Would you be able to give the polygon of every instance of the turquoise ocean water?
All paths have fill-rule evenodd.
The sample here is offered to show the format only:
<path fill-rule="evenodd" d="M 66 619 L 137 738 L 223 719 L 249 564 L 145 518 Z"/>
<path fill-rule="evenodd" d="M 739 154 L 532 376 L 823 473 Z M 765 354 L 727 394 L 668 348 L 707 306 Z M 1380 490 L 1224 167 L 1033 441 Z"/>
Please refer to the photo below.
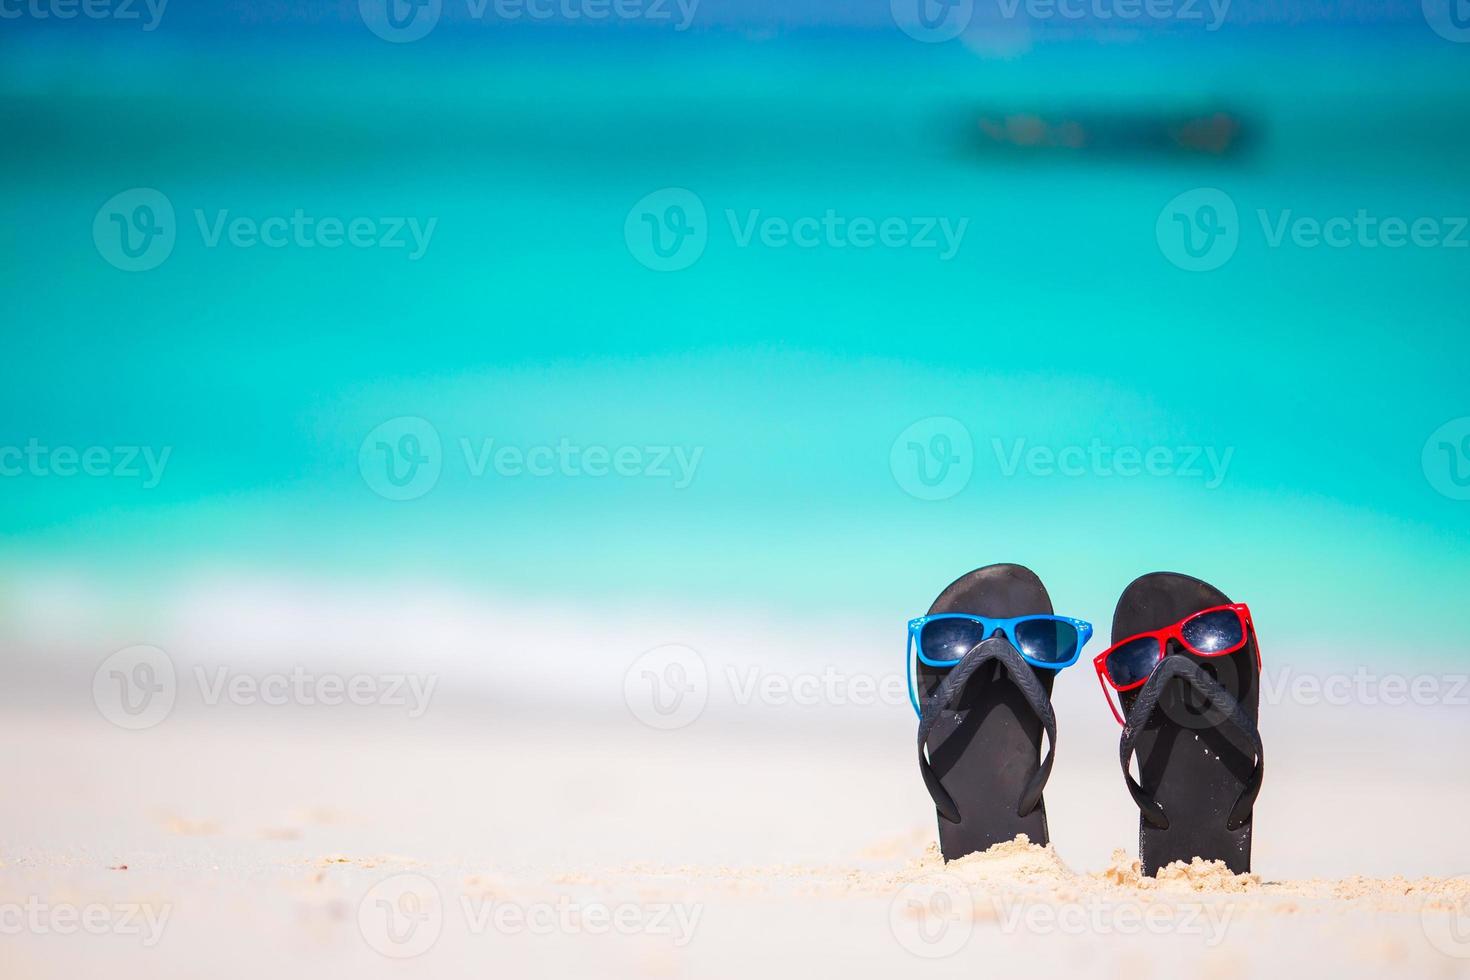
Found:
<path fill-rule="evenodd" d="M 1268 226 L 1300 217 L 1432 218 L 1447 236 L 1470 209 L 1470 50 L 1410 21 L 1353 28 L 1322 24 L 1003 37 L 1004 44 L 921 44 L 896 31 L 441 29 L 419 43 L 391 45 L 347 24 L 298 33 L 258 28 L 213 34 L 26 29 L 0 44 L 5 354 L 0 364 L 0 445 L 168 449 L 162 479 L 22 472 L 0 479 L 0 583 L 70 575 L 122 596 L 163 593 L 214 572 L 337 582 L 436 580 L 512 601 L 831 615 L 898 628 L 957 573 L 994 560 L 1024 561 L 1044 575 L 1061 610 L 1106 624 L 1118 592 L 1135 574 L 1160 568 L 1196 572 L 1250 603 L 1281 644 L 1330 651 L 1465 657 L 1458 616 L 1470 577 L 1470 502 L 1455 497 L 1463 454 L 1426 444 L 1443 423 L 1470 415 L 1470 246 L 1312 246 L 1271 242 Z M 435 222 L 424 249 L 209 244 L 220 215 L 258 222 L 299 212 L 314 219 Z M 474 474 L 472 457 L 492 446 L 633 447 L 646 470 L 664 446 L 700 453 L 692 477 Z M 965 227 L 955 249 L 742 241 L 749 223 L 827 215 Z M 161 193 L 175 212 L 173 252 L 145 272 L 118 269 L 93 231 L 106 202 L 136 187 Z M 440 440 L 437 483 L 413 500 L 386 500 L 364 469 L 374 428 L 404 416 L 426 420 Z M 1196 188 L 1217 189 L 1237 208 L 1233 255 L 1210 272 L 1180 268 L 1166 207 Z M 934 501 L 904 468 L 900 432 L 935 416 L 958 421 L 971 440 L 964 486 Z M 702 255 L 685 269 L 652 270 L 637 203 L 670 187 L 688 191 L 704 210 Z M 1170 472 L 1126 474 L 1089 461 L 1074 476 L 1015 460 L 1040 451 L 1158 449 Z M 1230 153 L 1169 152 L 1151 134 L 1219 112 L 1240 126 Z M 1012 128 L 1006 142 L 987 138 L 981 120 Z M 667 194 L 650 205 L 654 226 L 669 216 Z"/>

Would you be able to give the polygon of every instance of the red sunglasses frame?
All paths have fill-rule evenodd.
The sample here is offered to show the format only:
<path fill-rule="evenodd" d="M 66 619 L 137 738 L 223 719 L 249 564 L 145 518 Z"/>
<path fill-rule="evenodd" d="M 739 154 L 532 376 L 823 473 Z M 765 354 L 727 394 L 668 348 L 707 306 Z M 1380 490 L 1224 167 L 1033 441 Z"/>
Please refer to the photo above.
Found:
<path fill-rule="evenodd" d="M 1109 688 L 1120 693 L 1136 689 L 1147 683 L 1148 677 L 1126 686 L 1119 686 L 1107 671 L 1106 663 L 1108 656 L 1118 648 L 1142 638 L 1152 637 L 1158 640 L 1158 656 L 1155 666 L 1164 659 L 1169 639 L 1176 640 L 1189 652 L 1201 657 L 1217 657 L 1231 654 L 1244 648 L 1254 636 L 1253 619 L 1246 603 L 1233 603 L 1200 610 L 1165 628 L 1132 635 L 1113 644 L 1096 656 L 1093 661 L 1103 693 L 1117 721 L 1122 725 L 1127 724 L 1109 692 Z M 1200 616 L 1227 610 L 1237 613 L 1243 623 L 1242 640 L 1228 648 L 1208 652 L 1197 650 L 1186 641 L 1183 635 L 1183 625 Z M 1257 669 L 1261 669 L 1260 645 L 1256 645 Z"/>

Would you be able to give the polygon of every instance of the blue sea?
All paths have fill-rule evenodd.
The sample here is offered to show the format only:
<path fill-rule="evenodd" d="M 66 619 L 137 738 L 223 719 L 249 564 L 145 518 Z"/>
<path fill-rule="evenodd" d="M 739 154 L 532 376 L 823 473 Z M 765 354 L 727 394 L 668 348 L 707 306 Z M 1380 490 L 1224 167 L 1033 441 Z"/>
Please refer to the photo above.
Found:
<path fill-rule="evenodd" d="M 1466 658 L 1459 618 L 1470 581 L 1470 230 L 1470 48 L 1435 33 L 1416 7 L 1339 16 L 1268 9 L 1220 25 L 993 22 L 944 41 L 914 39 L 881 6 L 706 9 L 684 31 L 665 24 L 492 23 L 449 14 L 420 40 L 384 41 L 349 6 L 186 9 L 180 3 L 148 31 L 133 23 L 19 19 L 0 22 L 0 151 L 5 345 L 0 382 L 0 612 L 22 613 L 38 582 L 71 582 L 85 596 L 143 608 L 206 577 L 382 589 L 423 582 L 575 616 L 618 606 L 674 616 L 824 618 L 894 635 L 956 575 L 991 561 L 1022 561 L 1043 575 L 1059 611 L 1107 625 L 1116 596 L 1136 574 L 1163 568 L 1201 575 L 1254 608 L 1268 655 Z"/>

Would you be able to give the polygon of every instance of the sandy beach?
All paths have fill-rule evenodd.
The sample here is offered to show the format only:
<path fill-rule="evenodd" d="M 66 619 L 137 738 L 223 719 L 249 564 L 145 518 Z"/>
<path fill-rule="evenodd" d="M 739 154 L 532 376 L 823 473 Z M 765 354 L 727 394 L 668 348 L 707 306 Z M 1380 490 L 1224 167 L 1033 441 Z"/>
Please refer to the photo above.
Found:
<path fill-rule="evenodd" d="M 906 980 L 1470 978 L 1470 650 L 1463 625 L 1470 574 L 1470 183 L 1470 28 L 1464 0 L 1339 4 L 1284 0 L 292 0 L 0 0 L 0 298 L 0 980 L 565 980 Z M 1229 607 L 1192 649 L 1258 718 L 1265 759 L 1248 875 L 1199 861 L 1140 876 L 1138 811 L 1119 770 L 1119 731 L 1091 663 L 1112 644 Z M 903 645 L 929 610 L 987 616 L 941 629 L 956 665 L 1001 630 L 1053 679 L 1058 738 L 1045 800 L 1048 842 L 1016 839 L 945 864 L 918 764 Z M 990 721 L 953 766 L 971 828 L 982 823 L 991 763 L 1024 776 L 1014 698 L 961 707 Z M 1162 569 L 1208 581 L 1186 604 L 1128 584 Z M 1159 800 L 1181 824 L 1223 800 L 1223 785 Z M 1196 766 L 1149 768 L 1191 781 L 1229 749 L 1179 733 Z M 1031 568 L 1045 594 L 1016 569 L 945 588 L 994 562 Z M 1247 624 L 1263 667 L 1258 688 L 1221 673 L 1250 670 Z M 1120 655 L 1146 684 L 1149 644 Z M 1071 627 L 1016 624 L 1050 609 Z"/>
<path fill-rule="evenodd" d="M 1116 769 L 1116 727 L 1080 676 L 1057 688 L 1062 744 L 1047 796 L 1053 847 L 1013 842 L 944 866 L 934 846 L 933 815 L 913 765 L 912 719 L 904 705 L 738 708 L 716 702 L 678 730 L 654 730 L 627 703 L 515 705 L 445 694 L 418 718 L 388 707 L 200 706 L 181 697 L 164 723 L 130 732 L 80 703 L 11 704 L 7 710 L 0 891 L 7 976 L 52 977 L 302 976 L 537 976 L 718 977 L 838 975 L 881 978 L 911 969 L 955 977 L 998 968 L 1103 977 L 1282 975 L 1297 970 L 1339 976 L 1469 976 L 1470 842 L 1462 827 L 1470 796 L 1458 775 L 1469 722 L 1463 709 L 1270 704 L 1262 715 L 1273 768 L 1258 807 L 1254 874 L 1236 877 L 1203 864 L 1140 880 L 1135 862 L 1136 817 Z"/>

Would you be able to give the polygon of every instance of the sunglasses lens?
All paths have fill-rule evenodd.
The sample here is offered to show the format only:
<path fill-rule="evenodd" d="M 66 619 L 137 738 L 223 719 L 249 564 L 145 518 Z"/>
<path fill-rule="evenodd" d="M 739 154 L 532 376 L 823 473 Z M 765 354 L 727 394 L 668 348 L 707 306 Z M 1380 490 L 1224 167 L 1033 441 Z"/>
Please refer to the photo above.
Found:
<path fill-rule="evenodd" d="M 1206 655 L 1230 649 L 1240 644 L 1244 635 L 1243 622 L 1235 610 L 1219 610 L 1198 615 L 1186 621 L 1181 627 L 1181 633 L 1186 646 L 1195 652 Z"/>
<path fill-rule="evenodd" d="M 1060 664 L 1070 662 L 1076 654 L 1079 643 L 1079 635 L 1076 627 L 1070 623 L 1054 620 L 1028 620 L 1015 625 L 1013 632 L 1023 654 L 1034 661 L 1047 664 Z"/>
<path fill-rule="evenodd" d="M 948 618 L 934 620 L 926 624 L 920 634 L 920 646 L 926 660 L 938 662 L 952 662 L 960 660 L 971 649 L 986 638 L 984 626 L 976 621 L 963 618 Z"/>
<path fill-rule="evenodd" d="M 1105 663 L 1108 675 L 1117 687 L 1126 687 L 1136 684 L 1146 679 L 1160 659 L 1160 643 L 1156 637 L 1140 637 L 1114 649 L 1108 656 Z"/>

